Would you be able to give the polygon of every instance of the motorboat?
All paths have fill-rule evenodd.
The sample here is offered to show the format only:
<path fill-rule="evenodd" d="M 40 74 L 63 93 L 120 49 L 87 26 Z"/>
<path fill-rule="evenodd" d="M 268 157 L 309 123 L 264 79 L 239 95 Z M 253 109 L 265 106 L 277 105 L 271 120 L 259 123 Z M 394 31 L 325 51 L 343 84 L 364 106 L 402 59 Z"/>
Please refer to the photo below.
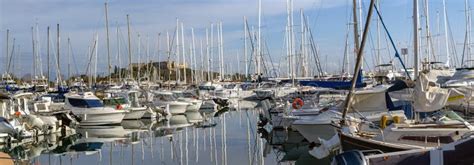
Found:
<path fill-rule="evenodd" d="M 102 125 L 119 124 L 123 119 L 127 112 L 126 110 L 122 109 L 118 109 L 104 106 L 100 99 L 91 92 L 86 92 L 82 93 L 70 93 L 66 95 L 65 106 L 68 110 L 69 108 L 73 114 L 77 116 L 81 119 L 80 125 Z"/>
<path fill-rule="evenodd" d="M 176 98 L 175 97 L 172 92 L 166 91 L 155 91 L 154 94 L 153 104 L 156 106 L 163 108 L 170 107 L 168 108 L 169 112 L 173 115 L 178 114 L 184 114 L 186 111 L 189 104 L 189 103 L 182 101 L 180 101 Z"/>
<path fill-rule="evenodd" d="M 187 113 L 189 111 L 198 111 L 203 103 L 203 101 L 199 99 L 198 98 L 198 97 L 194 95 L 190 92 L 177 91 L 173 91 L 173 94 L 178 101 L 186 102 L 189 103 L 189 104 L 186 109 Z"/>

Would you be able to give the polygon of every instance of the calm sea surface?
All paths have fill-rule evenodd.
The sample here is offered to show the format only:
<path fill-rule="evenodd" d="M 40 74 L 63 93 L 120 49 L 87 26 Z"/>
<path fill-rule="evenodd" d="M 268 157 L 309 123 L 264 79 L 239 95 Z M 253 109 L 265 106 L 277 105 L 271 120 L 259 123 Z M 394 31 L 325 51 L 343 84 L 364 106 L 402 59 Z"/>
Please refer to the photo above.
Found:
<path fill-rule="evenodd" d="M 258 129 L 257 125 L 259 108 L 243 110 L 231 110 L 223 113 L 197 112 L 174 116 L 167 121 L 158 122 L 149 120 L 125 121 L 119 126 L 100 126 L 81 128 L 77 129 L 77 133 L 64 137 L 54 136 L 46 137 L 35 142 L 13 147 L 6 152 L 19 162 L 37 164 L 84 164 L 88 165 L 97 164 L 115 164 L 119 165 L 140 164 L 178 164 L 191 165 L 260 164 L 327 164 L 330 160 L 316 160 L 307 153 L 308 145 L 304 138 L 297 132 L 284 130 Z"/>

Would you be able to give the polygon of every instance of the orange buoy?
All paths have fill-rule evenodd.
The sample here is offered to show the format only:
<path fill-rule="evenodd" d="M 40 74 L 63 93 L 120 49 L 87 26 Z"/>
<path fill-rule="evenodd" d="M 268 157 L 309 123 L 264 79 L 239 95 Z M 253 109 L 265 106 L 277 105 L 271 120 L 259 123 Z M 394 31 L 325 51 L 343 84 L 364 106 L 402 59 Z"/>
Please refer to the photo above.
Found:
<path fill-rule="evenodd" d="M 17 117 L 19 117 L 21 114 L 21 112 L 17 111 L 13 114 Z"/>
<path fill-rule="evenodd" d="M 304 104 L 303 100 L 301 98 L 298 98 L 294 99 L 294 100 L 292 104 L 292 107 L 295 109 L 301 109 Z"/>

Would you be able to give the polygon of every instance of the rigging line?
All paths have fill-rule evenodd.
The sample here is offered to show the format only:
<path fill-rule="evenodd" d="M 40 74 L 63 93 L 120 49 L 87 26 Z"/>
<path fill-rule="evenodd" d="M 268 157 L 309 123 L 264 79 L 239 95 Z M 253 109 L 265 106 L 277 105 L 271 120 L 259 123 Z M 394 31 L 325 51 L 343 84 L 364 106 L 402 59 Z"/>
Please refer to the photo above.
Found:
<path fill-rule="evenodd" d="M 70 40 L 69 49 L 71 53 L 71 56 L 73 60 L 74 64 L 74 68 L 76 72 L 76 74 L 79 74 L 79 69 L 78 69 L 76 60 L 72 46 L 72 44 Z"/>
<path fill-rule="evenodd" d="M 246 24 L 247 32 L 249 37 L 248 37 L 250 41 L 251 49 L 251 51 L 249 59 L 246 60 L 251 60 L 248 62 L 248 66 L 246 66 L 250 69 L 252 65 L 252 59 L 254 58 L 252 58 L 255 52 L 254 38 L 250 31 L 249 24 L 248 26 L 248 22 L 246 19 Z"/>
<path fill-rule="evenodd" d="M 411 80 L 413 79 L 408 75 L 410 75 L 407 70 L 405 65 L 399 54 L 395 44 L 386 26 L 378 9 L 376 5 L 374 5 L 374 8 L 377 14 L 380 19 L 380 24 L 381 22 L 382 26 L 387 34 L 387 36 L 388 36 L 393 47 L 395 51 L 395 58 L 396 56 L 399 60 L 404 69 L 406 74 L 407 74 L 407 77 Z"/>
<path fill-rule="evenodd" d="M 309 32 L 309 36 L 311 49 L 313 55 L 313 59 L 315 60 L 316 67 L 319 73 L 319 76 L 324 76 L 324 72 L 321 66 L 321 64 L 319 52 L 316 46 L 316 42 L 314 41 L 314 37 L 312 31 L 312 29 L 307 25 L 309 24 L 307 18 L 306 20 L 305 14 L 303 14 L 303 18 L 305 23 L 305 30 Z"/>

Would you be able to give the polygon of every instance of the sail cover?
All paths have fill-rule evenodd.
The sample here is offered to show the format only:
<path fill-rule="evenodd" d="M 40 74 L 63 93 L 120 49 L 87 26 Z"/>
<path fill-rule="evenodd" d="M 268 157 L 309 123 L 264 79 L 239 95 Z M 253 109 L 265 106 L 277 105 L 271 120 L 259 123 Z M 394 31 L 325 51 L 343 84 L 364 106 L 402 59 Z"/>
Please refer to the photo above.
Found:
<path fill-rule="evenodd" d="M 449 96 L 449 90 L 440 88 L 436 83 L 432 82 L 429 81 L 428 77 L 424 74 L 420 74 L 416 83 L 413 96 L 414 104 L 415 111 L 420 112 L 430 112 L 435 111 L 441 109 L 445 106 Z"/>

